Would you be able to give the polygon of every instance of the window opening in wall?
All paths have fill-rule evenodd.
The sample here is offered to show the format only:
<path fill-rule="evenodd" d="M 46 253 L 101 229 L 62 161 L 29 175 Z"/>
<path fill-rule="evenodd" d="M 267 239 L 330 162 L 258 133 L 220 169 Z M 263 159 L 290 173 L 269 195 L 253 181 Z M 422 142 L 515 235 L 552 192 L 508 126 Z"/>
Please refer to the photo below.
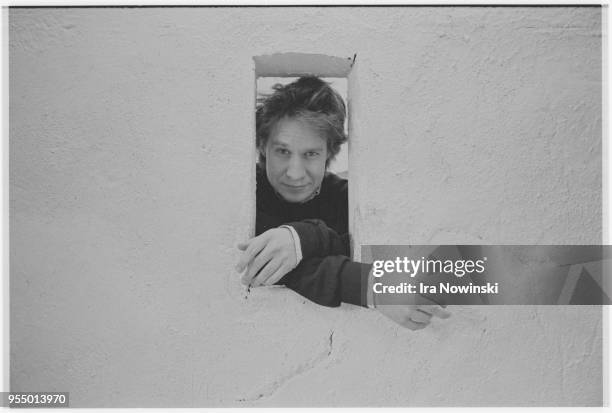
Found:
<path fill-rule="evenodd" d="M 339 294 L 336 281 L 350 254 L 348 192 L 347 79 L 308 75 L 296 77 L 259 77 L 256 86 L 256 236 L 249 246 L 245 246 L 246 253 L 252 255 L 252 263 L 247 275 L 253 286 L 281 283 L 291 287 L 306 297 Z M 327 286 L 333 291 L 321 293 Z M 322 282 L 312 282 L 313 278 Z"/>
<path fill-rule="evenodd" d="M 298 262 L 303 253 L 324 256 L 333 254 L 350 256 L 348 192 L 348 144 L 347 78 L 306 75 L 287 77 L 258 77 L 256 87 L 256 143 L 255 147 L 256 167 L 256 235 L 289 223 L 285 229 L 294 237 Z M 337 250 L 331 251 L 322 250 L 328 245 L 338 246 Z"/>
<path fill-rule="evenodd" d="M 351 256 L 349 206 L 349 197 L 348 104 L 348 76 L 355 59 L 312 54 L 283 53 L 254 57 L 255 73 L 254 131 L 253 136 L 255 183 L 255 232 L 253 237 L 238 247 L 244 252 L 237 267 L 239 272 L 243 271 L 243 283 L 252 287 L 266 285 L 283 284 L 309 299 L 323 305 L 339 305 L 344 290 L 339 289 L 341 274 Z M 359 301 L 359 288 L 348 288 L 361 278 L 358 265 L 351 265 L 354 273 L 346 290 L 353 295 L 348 302 Z"/>

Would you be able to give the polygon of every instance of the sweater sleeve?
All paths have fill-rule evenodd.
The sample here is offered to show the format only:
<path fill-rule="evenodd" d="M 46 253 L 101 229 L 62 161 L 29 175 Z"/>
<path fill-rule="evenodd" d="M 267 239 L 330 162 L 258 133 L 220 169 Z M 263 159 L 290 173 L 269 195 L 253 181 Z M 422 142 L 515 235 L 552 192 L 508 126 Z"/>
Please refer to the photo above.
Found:
<path fill-rule="evenodd" d="M 350 255 L 350 246 L 348 233 L 340 235 L 326 225 L 324 221 L 316 219 L 306 219 L 301 221 L 286 224 L 294 228 L 299 238 L 302 254 L 304 259 L 315 257 L 323 257 L 331 255 Z"/>
<path fill-rule="evenodd" d="M 342 302 L 362 306 L 368 306 L 365 294 L 368 273 L 371 265 L 354 262 L 349 259 L 350 251 L 348 233 L 340 235 L 326 225 L 324 221 L 316 219 L 306 219 L 301 221 L 288 223 L 287 225 L 293 227 L 298 235 L 303 257 L 298 266 L 278 282 L 283 284 L 303 296 L 316 303 L 326 306 L 337 307 Z"/>
<path fill-rule="evenodd" d="M 371 265 L 354 262 L 344 255 L 333 256 L 305 258 L 297 267 L 283 277 L 278 283 L 286 286 L 306 298 L 320 305 L 332 307 L 338 307 L 341 302 L 367 307 L 366 289 L 367 285 L 367 278 Z"/>

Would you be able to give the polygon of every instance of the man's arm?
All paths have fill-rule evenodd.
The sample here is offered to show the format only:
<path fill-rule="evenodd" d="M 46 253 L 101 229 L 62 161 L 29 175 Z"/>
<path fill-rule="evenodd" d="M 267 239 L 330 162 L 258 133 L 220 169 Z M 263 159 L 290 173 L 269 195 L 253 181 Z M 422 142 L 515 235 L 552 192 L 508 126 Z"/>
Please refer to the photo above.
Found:
<path fill-rule="evenodd" d="M 288 228 L 273 228 L 238 246 L 244 252 L 236 268 L 239 273 L 246 269 L 241 281 L 251 286 L 269 285 L 276 284 L 285 285 L 301 295 L 319 304 L 329 306 L 338 306 L 342 302 L 365 306 L 367 301 L 361 296 L 363 275 L 367 275 L 372 265 L 353 262 L 344 254 L 348 254 L 348 242 L 319 220 L 288 224 L 296 227 L 300 234 L 298 242 L 303 246 L 303 259 L 298 262 L 296 254 L 295 241 Z"/>
<path fill-rule="evenodd" d="M 347 256 L 337 255 L 324 257 L 313 257 L 302 260 L 297 267 L 285 274 L 277 284 L 284 285 L 317 304 L 332 307 L 338 307 L 342 302 L 376 309 L 381 313 L 401 325 L 413 330 L 424 328 L 429 324 L 432 317 L 447 318 L 450 314 L 431 300 L 420 296 L 406 296 L 406 302 L 398 305 L 377 305 L 371 292 L 372 286 L 371 264 L 364 264 L 351 261 Z M 248 269 L 243 278 L 244 283 L 256 286 L 267 284 L 264 282 L 254 282 L 258 278 L 263 277 L 276 278 L 278 255 L 289 254 L 294 249 L 292 237 L 286 228 L 274 228 L 242 245 L 242 249 L 251 253 L 244 255 L 238 266 L 239 271 L 246 266 Z M 255 253 L 253 261 L 249 261 L 244 258 Z M 278 246 L 284 244 L 288 247 L 279 251 Z M 279 242 L 279 237 L 287 239 L 285 243 Z"/>
<path fill-rule="evenodd" d="M 342 302 L 355 305 L 367 307 L 366 288 L 361 288 L 367 286 L 367 276 L 372 265 L 353 262 L 347 256 L 338 255 L 334 256 L 305 258 L 298 266 L 283 277 L 277 284 L 286 286 L 301 295 L 318 304 L 331 307 L 338 307 Z"/>
<path fill-rule="evenodd" d="M 342 302 L 365 306 L 365 301 L 360 299 L 355 291 L 361 290 L 361 264 L 352 262 L 348 258 L 350 251 L 349 237 L 348 233 L 340 235 L 321 219 L 305 219 L 300 221 L 286 222 L 276 228 L 264 229 L 274 224 L 276 218 L 258 210 L 259 235 L 248 242 L 240 245 L 245 252 L 236 270 L 241 271 L 248 266 L 242 281 L 252 286 L 280 284 L 285 285 L 301 295 L 322 305 L 337 306 Z M 371 265 L 367 265 L 365 271 L 369 271 Z"/>
<path fill-rule="evenodd" d="M 367 275 L 371 269 L 371 265 L 354 262 L 349 259 L 350 249 L 348 233 L 341 236 L 325 224 L 322 220 L 314 219 L 308 219 L 297 222 L 286 223 L 295 230 L 303 257 L 299 265 L 276 283 L 286 286 L 301 295 L 318 304 L 333 307 L 339 306 L 341 302 L 367 307 L 366 288 L 361 288 L 367 284 Z"/>
<path fill-rule="evenodd" d="M 302 254 L 304 259 L 315 257 L 323 257 L 333 255 L 341 255 L 350 256 L 350 244 L 348 232 L 341 235 L 326 225 L 324 221 L 317 219 L 307 219 L 296 222 L 291 222 L 284 225 L 293 227 L 299 238 Z"/>

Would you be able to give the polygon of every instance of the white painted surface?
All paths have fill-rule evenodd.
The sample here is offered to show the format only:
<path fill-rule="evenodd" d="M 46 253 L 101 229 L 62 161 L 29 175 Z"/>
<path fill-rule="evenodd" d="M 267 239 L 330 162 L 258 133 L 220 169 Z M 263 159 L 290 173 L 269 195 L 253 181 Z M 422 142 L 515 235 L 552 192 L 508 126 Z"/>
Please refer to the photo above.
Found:
<path fill-rule="evenodd" d="M 11 390 L 69 391 L 73 407 L 134 406 L 187 406 L 600 405 L 602 398 L 601 308 L 546 307 L 455 308 L 453 317 L 419 333 L 398 328 L 374 312 L 350 306 L 332 309 L 317 306 L 282 288 L 258 289 L 247 296 L 232 268 L 238 255 L 234 245 L 252 231 L 254 56 L 287 51 L 358 57 L 349 80 L 352 137 L 350 167 L 352 211 L 358 243 L 598 243 L 601 239 L 601 16 L 598 8 L 411 8 L 12 9 L 10 13 L 10 96 Z"/>

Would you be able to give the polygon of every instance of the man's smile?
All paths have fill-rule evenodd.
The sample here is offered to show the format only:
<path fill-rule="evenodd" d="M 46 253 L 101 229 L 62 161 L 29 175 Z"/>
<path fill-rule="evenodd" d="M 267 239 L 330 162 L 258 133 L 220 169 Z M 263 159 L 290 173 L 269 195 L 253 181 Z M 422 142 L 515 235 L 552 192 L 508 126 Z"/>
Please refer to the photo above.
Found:
<path fill-rule="evenodd" d="M 311 184 L 295 185 L 283 183 L 284 186 L 296 191 L 305 189 L 306 188 Z"/>

